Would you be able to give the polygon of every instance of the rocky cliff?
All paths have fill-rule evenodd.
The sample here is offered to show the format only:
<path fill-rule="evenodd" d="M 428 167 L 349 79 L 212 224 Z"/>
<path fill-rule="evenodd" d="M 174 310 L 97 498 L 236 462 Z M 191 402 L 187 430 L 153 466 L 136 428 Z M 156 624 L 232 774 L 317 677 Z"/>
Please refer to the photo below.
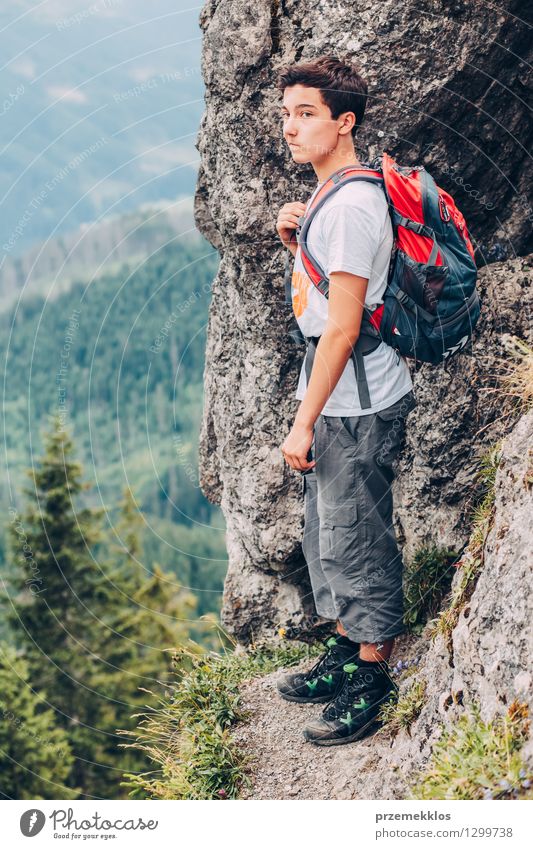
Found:
<path fill-rule="evenodd" d="M 395 647 L 395 659 L 402 657 L 405 665 L 415 658 L 414 674 L 400 673 L 400 712 L 405 718 L 407 705 L 411 702 L 412 718 L 392 734 L 390 724 L 362 742 L 320 751 L 302 740 L 302 726 L 317 713 L 317 706 L 282 703 L 274 687 L 279 671 L 243 687 L 244 707 L 249 715 L 249 723 L 238 726 L 233 735 L 251 761 L 252 782 L 245 794 L 247 798 L 348 799 L 387 799 L 412 797 L 417 780 L 427 772 L 433 748 L 444 733 L 452 732 L 460 717 L 466 717 L 474 704 L 479 706 L 481 721 L 490 722 L 497 716 L 504 716 L 515 703 L 533 712 L 533 597 L 530 590 L 533 567 L 530 532 L 533 509 L 533 411 L 521 416 L 501 446 L 488 525 L 481 539 L 468 542 L 480 554 L 479 577 L 471 595 L 464 592 L 468 555 L 454 576 L 453 593 L 464 602 L 457 606 L 455 624 L 449 631 L 437 629 L 432 640 L 427 632 L 419 640 L 402 636 Z M 515 785 L 506 789 L 520 791 L 521 781 L 509 782 L 505 752 L 500 780 L 493 780 L 491 762 L 482 766 L 484 756 L 495 761 L 494 753 L 486 755 L 481 738 L 475 741 L 476 757 L 470 761 L 466 733 L 456 746 L 474 792 L 466 798 L 482 798 L 483 785 L 493 783 L 500 790 L 503 781 Z M 520 749 L 523 776 L 533 774 L 533 737 L 528 727 Z M 450 753 L 445 791 L 436 798 L 457 798 L 458 769 Z M 411 695 L 413 688 L 419 688 L 418 706 Z"/>
<path fill-rule="evenodd" d="M 410 415 L 406 449 L 401 462 L 395 491 L 397 531 L 408 555 L 428 539 L 461 547 L 469 537 L 465 518 L 480 454 L 511 426 L 491 390 L 500 367 L 502 333 L 513 332 L 525 339 L 530 331 L 530 264 L 525 254 L 530 250 L 531 208 L 527 201 L 527 151 L 533 132 L 527 106 L 527 51 L 530 47 L 523 0 L 488 7 L 462 0 L 405 0 L 401 3 L 363 0 L 345 6 L 325 0 L 313 4 L 299 0 L 209 0 L 201 14 L 206 105 L 198 140 L 201 163 L 195 206 L 197 226 L 222 255 L 210 309 L 205 377 L 205 405 L 200 448 L 201 486 L 208 499 L 220 505 L 226 517 L 229 567 L 224 596 L 223 624 L 242 641 L 272 632 L 277 623 L 290 623 L 302 633 L 313 614 L 301 551 L 302 505 L 300 476 L 285 465 L 279 448 L 291 424 L 298 403 L 293 398 L 303 351 L 288 340 L 282 280 L 283 258 L 274 228 L 278 208 L 287 200 L 306 199 L 315 184 L 313 172 L 294 166 L 286 150 L 277 113 L 281 99 L 274 80 L 280 65 L 328 52 L 354 58 L 370 83 L 369 108 L 356 141 L 361 158 L 369 159 L 385 148 L 400 162 L 424 165 L 453 196 L 466 217 L 481 266 L 482 318 L 471 349 L 445 368 L 423 367 L 415 377 L 418 409 Z"/>

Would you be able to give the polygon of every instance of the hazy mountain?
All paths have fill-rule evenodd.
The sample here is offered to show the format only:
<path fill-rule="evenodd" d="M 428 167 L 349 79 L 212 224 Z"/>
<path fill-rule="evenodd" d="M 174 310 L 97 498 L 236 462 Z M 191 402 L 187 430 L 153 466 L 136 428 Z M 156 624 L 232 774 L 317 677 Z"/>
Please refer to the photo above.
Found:
<path fill-rule="evenodd" d="M 137 0 L 96 0 L 91 5 L 84 0 L 50 0 L 41 4 L 19 0 L 0 8 L 0 26 L 3 36 L 3 101 L 0 105 L 2 166 L 0 174 L 0 254 L 7 258 L 22 254 L 31 244 L 75 229 L 82 223 L 137 208 L 143 203 L 193 194 L 198 158 L 194 143 L 203 105 L 203 87 L 199 61 L 201 33 L 197 21 L 200 7 L 183 1 L 162 0 L 150 5 Z"/>

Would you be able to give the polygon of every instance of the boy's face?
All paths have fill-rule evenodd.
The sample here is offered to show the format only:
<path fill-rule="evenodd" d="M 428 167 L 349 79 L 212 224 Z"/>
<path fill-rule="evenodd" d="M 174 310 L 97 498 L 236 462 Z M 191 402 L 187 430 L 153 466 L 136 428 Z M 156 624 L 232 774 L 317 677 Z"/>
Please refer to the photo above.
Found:
<path fill-rule="evenodd" d="M 283 122 L 283 135 L 289 146 L 294 161 L 300 164 L 309 163 L 313 164 L 322 162 L 336 150 L 339 140 L 339 129 L 343 128 L 340 135 L 350 137 L 353 121 L 346 124 L 346 117 L 351 116 L 355 119 L 354 113 L 344 113 L 333 120 L 329 107 L 323 102 L 319 89 L 298 84 L 286 88 L 283 95 L 283 105 L 281 111 Z"/>

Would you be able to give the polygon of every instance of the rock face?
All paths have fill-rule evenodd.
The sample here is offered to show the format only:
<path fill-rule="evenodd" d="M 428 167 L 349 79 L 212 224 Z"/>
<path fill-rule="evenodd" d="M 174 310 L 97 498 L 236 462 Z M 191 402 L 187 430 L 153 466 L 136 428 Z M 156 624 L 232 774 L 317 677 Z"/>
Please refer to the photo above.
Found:
<path fill-rule="evenodd" d="M 530 531 L 533 508 L 533 411 L 520 419 L 504 442 L 496 480 L 494 521 L 484 547 L 484 565 L 472 597 L 461 613 L 452 634 L 451 655 L 442 637 L 438 637 L 426 653 L 419 677 L 426 682 L 427 703 L 409 732 L 399 733 L 392 746 L 382 745 L 373 749 L 380 762 L 379 777 L 371 770 L 366 774 L 358 791 L 359 798 L 404 798 L 417 771 L 423 768 L 443 725 L 449 724 L 473 702 L 479 703 L 482 718 L 486 721 L 505 711 L 514 700 L 527 703 L 533 713 L 533 663 L 531 649 L 533 642 L 533 597 L 531 593 L 533 562 Z M 529 768 L 533 765 L 533 736 L 522 751 Z"/>
<path fill-rule="evenodd" d="M 250 759 L 252 783 L 244 798 L 263 799 L 408 799 L 418 773 L 425 769 L 435 740 L 475 701 L 485 722 L 506 711 L 515 699 L 533 709 L 533 597 L 530 591 L 533 575 L 533 551 L 524 529 L 530 527 L 533 510 L 533 411 L 520 419 L 503 444 L 495 488 L 494 520 L 484 545 L 484 565 L 471 598 L 463 608 L 453 632 L 450 646 L 440 635 L 434 642 L 402 636 L 396 643 L 394 660 L 423 654 L 416 676 L 400 681 L 400 695 L 417 679 L 426 683 L 425 705 L 408 732 L 401 730 L 391 742 L 386 728 L 358 743 L 321 750 L 304 742 L 301 728 L 316 715 L 320 706 L 282 703 L 274 685 L 279 672 L 242 685 L 243 706 L 250 714 L 249 723 L 236 726 L 234 737 Z M 533 735 L 521 751 L 527 767 L 533 768 Z"/>
<path fill-rule="evenodd" d="M 423 367 L 415 378 L 419 406 L 409 417 L 409 433 L 396 484 L 396 530 L 409 553 L 427 539 L 461 546 L 467 540 L 463 519 L 479 452 L 509 427 L 489 389 L 498 365 L 501 332 L 509 331 L 525 338 L 530 328 L 530 262 L 527 258 L 531 211 L 526 207 L 527 151 L 531 133 L 525 101 L 528 36 L 523 2 L 508 2 L 505 9 L 466 2 L 378 2 L 371 0 L 342 5 L 332 2 L 209 0 L 201 15 L 206 106 L 198 141 L 201 163 L 195 207 L 197 226 L 222 254 L 210 309 L 205 375 L 205 405 L 200 447 L 201 486 L 208 499 L 221 505 L 226 519 L 229 567 L 224 596 L 223 625 L 241 640 L 272 633 L 275 624 L 290 621 L 298 628 L 313 612 L 301 551 L 302 517 L 301 477 L 286 466 L 279 448 L 298 408 L 294 396 L 303 351 L 287 339 L 288 315 L 283 296 L 283 256 L 275 231 L 276 212 L 286 200 L 305 200 L 316 184 L 313 172 L 292 165 L 277 116 L 281 99 L 274 80 L 280 66 L 326 52 L 355 58 L 368 81 L 372 97 L 356 144 L 361 157 L 368 160 L 385 148 L 401 163 L 424 164 L 442 186 L 451 192 L 466 217 L 480 265 L 488 263 L 480 278 L 484 311 L 472 350 L 443 369 Z"/>

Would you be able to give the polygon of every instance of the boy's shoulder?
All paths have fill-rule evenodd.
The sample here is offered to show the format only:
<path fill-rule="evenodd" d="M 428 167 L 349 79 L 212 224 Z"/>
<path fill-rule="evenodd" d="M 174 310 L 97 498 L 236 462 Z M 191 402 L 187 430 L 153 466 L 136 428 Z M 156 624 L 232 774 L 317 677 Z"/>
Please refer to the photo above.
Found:
<path fill-rule="evenodd" d="M 342 186 L 329 196 L 317 212 L 317 217 L 323 221 L 332 218 L 330 213 L 334 211 L 337 215 L 333 214 L 333 218 L 344 217 L 342 212 L 368 215 L 376 221 L 382 223 L 388 215 L 388 206 L 384 191 L 380 185 L 366 181 L 353 181 Z"/>
<path fill-rule="evenodd" d="M 384 192 L 381 186 L 375 183 L 361 180 L 349 182 L 337 189 L 324 203 L 324 207 L 345 206 L 361 206 L 362 203 L 365 204 L 380 206 L 387 204 Z"/>

